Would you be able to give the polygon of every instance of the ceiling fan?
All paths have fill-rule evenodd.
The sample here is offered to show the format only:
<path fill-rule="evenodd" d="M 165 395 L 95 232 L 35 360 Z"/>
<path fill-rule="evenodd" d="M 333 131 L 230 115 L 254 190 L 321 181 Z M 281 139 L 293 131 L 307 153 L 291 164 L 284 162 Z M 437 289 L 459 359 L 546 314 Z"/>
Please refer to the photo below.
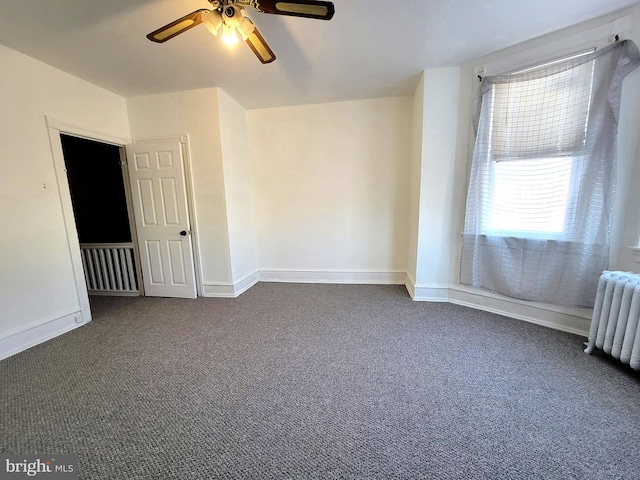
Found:
<path fill-rule="evenodd" d="M 212 9 L 199 9 L 174 21 L 147 35 L 148 39 L 154 42 L 162 43 L 202 23 L 206 26 L 213 35 L 217 35 L 218 31 L 222 28 L 222 38 L 225 43 L 234 43 L 238 41 L 236 30 L 258 58 L 264 64 L 271 63 L 277 58 L 251 20 L 244 15 L 244 7 L 250 7 L 257 12 L 271 14 L 293 16 L 316 19 L 329 20 L 333 17 L 335 11 L 333 3 L 329 1 L 305 0 L 280 1 L 276 0 L 208 0 L 211 4 Z"/>

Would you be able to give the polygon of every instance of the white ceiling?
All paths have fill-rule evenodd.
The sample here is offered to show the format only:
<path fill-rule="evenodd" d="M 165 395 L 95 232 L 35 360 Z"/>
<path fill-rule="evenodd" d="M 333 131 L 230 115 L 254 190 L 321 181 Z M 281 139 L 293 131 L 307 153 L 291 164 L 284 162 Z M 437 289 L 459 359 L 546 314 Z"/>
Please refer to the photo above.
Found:
<path fill-rule="evenodd" d="M 242 42 L 231 50 L 201 25 L 163 44 L 155 44 L 146 39 L 146 34 L 192 11 L 210 6 L 206 0 L 0 0 L 0 43 L 126 97 L 215 86 L 220 87 L 247 108 L 302 104 L 412 94 L 421 71 L 429 68 L 460 65 L 484 55 L 538 36 L 640 3 L 635 0 L 334 0 L 336 12 L 333 21 L 325 21 L 261 14 L 248 10 L 250 16 L 278 57 L 274 64 L 262 65 Z"/>

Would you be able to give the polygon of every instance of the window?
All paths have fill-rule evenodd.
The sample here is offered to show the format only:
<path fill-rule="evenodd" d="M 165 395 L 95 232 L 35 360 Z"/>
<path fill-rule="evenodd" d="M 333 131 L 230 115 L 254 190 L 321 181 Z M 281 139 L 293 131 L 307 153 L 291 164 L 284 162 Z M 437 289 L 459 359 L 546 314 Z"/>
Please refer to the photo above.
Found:
<path fill-rule="evenodd" d="M 574 306 L 592 306 L 600 272 L 608 267 L 609 241 L 615 189 L 615 145 L 622 78 L 640 63 L 637 47 L 631 41 L 622 41 L 599 50 L 575 55 L 510 74 L 487 77 L 482 80 L 477 119 L 477 134 L 467 200 L 461 264 L 461 283 L 489 289 L 515 298 Z"/>
<path fill-rule="evenodd" d="M 493 181 L 491 192 L 491 201 L 487 203 L 487 223 L 484 229 L 485 233 L 492 235 L 522 237 L 544 236 L 548 238 L 561 238 L 565 231 L 571 174 L 574 161 L 572 157 L 556 158 L 494 162 L 491 166 Z"/>
<path fill-rule="evenodd" d="M 553 239 L 563 238 L 570 225 L 566 224 L 572 172 L 577 173 L 586 142 L 592 93 L 595 59 L 569 69 L 563 69 L 550 75 L 535 77 L 519 82 L 494 85 L 487 103 L 489 107 L 489 133 L 488 152 L 491 186 L 483 206 L 486 210 L 484 234 Z M 518 72 L 515 74 L 529 74 L 582 57 L 583 53 Z"/>

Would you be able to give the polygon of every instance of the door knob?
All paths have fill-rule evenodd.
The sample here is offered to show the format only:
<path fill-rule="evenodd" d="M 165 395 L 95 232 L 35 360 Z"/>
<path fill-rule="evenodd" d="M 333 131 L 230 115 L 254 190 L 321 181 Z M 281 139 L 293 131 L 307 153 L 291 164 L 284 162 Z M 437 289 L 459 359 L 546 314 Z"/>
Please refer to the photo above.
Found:
<path fill-rule="evenodd" d="M 179 233 L 182 237 L 186 236 L 191 233 L 190 232 L 186 230 L 184 230 Z"/>

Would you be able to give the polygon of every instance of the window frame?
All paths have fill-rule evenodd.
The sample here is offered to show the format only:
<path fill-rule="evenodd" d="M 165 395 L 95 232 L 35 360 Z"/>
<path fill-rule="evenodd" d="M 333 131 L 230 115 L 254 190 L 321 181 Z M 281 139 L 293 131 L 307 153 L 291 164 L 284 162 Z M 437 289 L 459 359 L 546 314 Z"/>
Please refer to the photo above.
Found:
<path fill-rule="evenodd" d="M 515 229 L 497 229 L 489 227 L 493 214 L 495 183 L 496 178 L 495 167 L 499 162 L 493 159 L 491 152 L 495 105 L 495 91 L 492 87 L 490 92 L 489 135 L 487 157 L 488 161 L 484 168 L 488 170 L 489 185 L 485 192 L 486 197 L 481 204 L 488 206 L 483 215 L 483 222 L 481 226 L 482 234 L 489 237 L 508 237 L 541 240 L 570 241 L 573 237 L 572 233 L 575 229 L 575 214 L 571 215 L 569 208 L 574 197 L 580 193 L 576 186 L 584 173 L 585 162 L 583 155 L 573 155 L 565 158 L 571 158 L 571 163 L 568 190 L 565 206 L 564 224 L 562 232 L 550 231 L 539 231 Z M 561 56 L 556 55 L 552 58 L 547 58 L 528 66 L 514 69 L 504 73 L 508 75 L 513 75 L 529 72 L 565 61 L 591 54 L 602 46 L 594 46 L 592 41 L 591 46 L 583 48 Z M 589 94 L 589 103 L 585 120 L 585 139 L 588 130 L 593 94 L 595 64 L 594 60 L 592 69 L 591 84 Z"/>

